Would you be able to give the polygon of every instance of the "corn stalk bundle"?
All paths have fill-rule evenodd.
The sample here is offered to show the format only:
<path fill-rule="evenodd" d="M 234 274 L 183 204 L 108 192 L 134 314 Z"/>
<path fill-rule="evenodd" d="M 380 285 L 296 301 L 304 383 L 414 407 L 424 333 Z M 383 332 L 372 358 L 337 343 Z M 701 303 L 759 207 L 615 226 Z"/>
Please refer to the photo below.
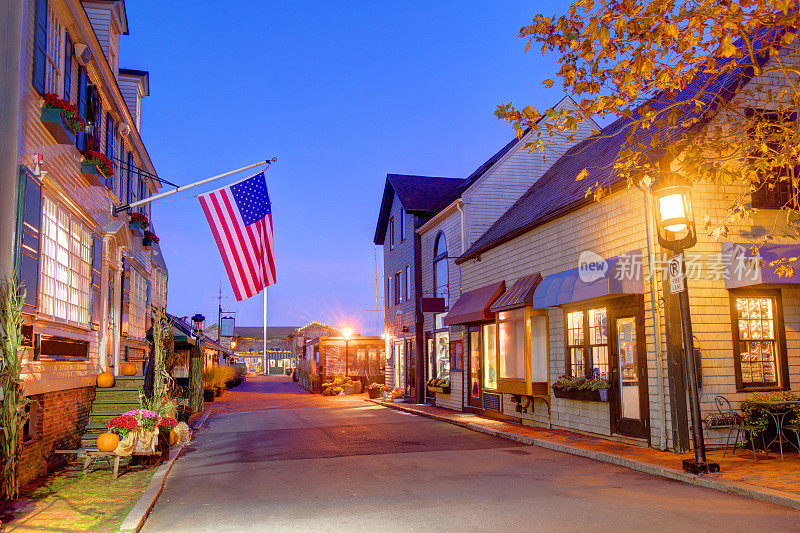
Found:
<path fill-rule="evenodd" d="M 0 369 L 0 392 L 2 396 L 2 408 L 0 412 L 0 423 L 2 427 L 0 434 L 0 450 L 3 459 L 2 472 L 2 488 L 4 497 L 9 500 L 15 500 L 19 494 L 19 453 L 21 449 L 21 431 L 28 416 L 26 406 L 29 402 L 23 395 L 22 381 L 20 381 L 23 339 L 21 325 L 22 305 L 25 298 L 25 290 L 18 287 L 15 277 L 0 280 L 0 334 L 2 338 L 2 369 Z"/>

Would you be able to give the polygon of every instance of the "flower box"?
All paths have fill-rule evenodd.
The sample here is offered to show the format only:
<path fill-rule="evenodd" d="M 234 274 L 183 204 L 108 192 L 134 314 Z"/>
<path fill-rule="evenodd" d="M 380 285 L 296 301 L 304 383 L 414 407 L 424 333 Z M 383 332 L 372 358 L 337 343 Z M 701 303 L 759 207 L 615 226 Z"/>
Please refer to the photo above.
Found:
<path fill-rule="evenodd" d="M 433 392 L 445 394 L 450 394 L 451 392 L 451 387 L 449 386 L 445 387 L 431 386 L 427 386 L 427 390 L 431 392 Z"/>
<path fill-rule="evenodd" d="M 147 249 L 152 249 L 153 245 L 153 240 L 149 238 L 143 238 L 142 242 L 142 246 Z"/>
<path fill-rule="evenodd" d="M 58 144 L 75 144 L 75 135 L 70 128 L 63 116 L 61 109 L 53 107 L 43 107 L 41 110 L 41 121 L 46 130 L 49 132 Z"/>
<path fill-rule="evenodd" d="M 104 175 L 96 163 L 89 163 L 85 161 L 81 163 L 81 173 L 86 180 L 93 186 L 106 186 L 106 182 L 107 176 Z"/>
<path fill-rule="evenodd" d="M 553 388 L 553 395 L 558 398 L 585 401 L 604 402 L 608 402 L 608 389 L 590 390 L 568 390 L 556 388 Z"/>
<path fill-rule="evenodd" d="M 141 223 L 137 221 L 129 221 L 129 229 L 135 232 L 139 232 L 144 229 Z"/>

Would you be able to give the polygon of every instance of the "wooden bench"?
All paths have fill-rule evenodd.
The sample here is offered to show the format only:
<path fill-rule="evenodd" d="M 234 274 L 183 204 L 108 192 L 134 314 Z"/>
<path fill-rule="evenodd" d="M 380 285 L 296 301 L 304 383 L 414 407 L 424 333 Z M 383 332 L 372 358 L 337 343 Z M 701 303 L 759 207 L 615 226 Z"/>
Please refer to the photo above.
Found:
<path fill-rule="evenodd" d="M 87 473 L 93 464 L 100 460 L 105 460 L 111 469 L 114 479 L 118 478 L 119 471 L 120 457 L 112 452 L 101 452 L 96 448 L 79 448 L 81 449 L 69 450 L 60 449 L 53 452 L 57 454 L 74 455 L 79 460 L 83 460 L 83 474 Z M 160 455 L 156 452 L 146 453 L 138 453 L 135 455 Z"/>

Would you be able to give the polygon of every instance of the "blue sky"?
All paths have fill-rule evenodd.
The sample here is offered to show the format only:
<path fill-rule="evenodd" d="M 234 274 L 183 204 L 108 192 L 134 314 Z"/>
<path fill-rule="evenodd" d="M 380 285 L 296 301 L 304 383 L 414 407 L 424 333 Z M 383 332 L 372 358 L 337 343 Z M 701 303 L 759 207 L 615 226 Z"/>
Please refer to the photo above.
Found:
<path fill-rule="evenodd" d="M 279 158 L 267 174 L 273 212 L 279 284 L 269 288 L 269 325 L 301 325 L 313 320 L 354 327 L 355 332 L 375 333 L 375 290 L 372 239 L 386 172 L 465 177 L 514 136 L 511 128 L 491 115 L 496 105 L 513 99 L 515 104 L 552 105 L 562 97 L 560 88 L 544 89 L 540 83 L 558 70 L 554 59 L 533 51 L 526 54 L 518 30 L 538 11 L 563 12 L 569 3 L 495 2 L 216 2 L 211 0 L 155 2 L 127 1 L 130 35 L 121 38 L 121 67 L 149 70 L 151 94 L 143 103 L 142 135 L 159 175 L 180 185 L 274 156 Z M 238 325 L 262 325 L 262 297 L 236 302 L 198 200 L 186 194 L 154 204 L 154 221 L 169 269 L 169 310 L 178 315 L 206 314 L 208 323 L 216 321 L 216 296 L 221 281 L 225 307 L 237 311 Z M 226 184 L 231 180 L 194 190 L 193 195 Z"/>

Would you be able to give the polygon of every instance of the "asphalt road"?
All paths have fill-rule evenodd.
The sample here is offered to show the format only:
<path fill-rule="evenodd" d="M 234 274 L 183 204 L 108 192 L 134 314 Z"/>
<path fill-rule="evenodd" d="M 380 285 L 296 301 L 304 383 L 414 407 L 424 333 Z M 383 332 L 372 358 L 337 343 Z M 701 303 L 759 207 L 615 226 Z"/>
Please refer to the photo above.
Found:
<path fill-rule="evenodd" d="M 202 531 L 459 531 L 713 531 L 758 533 L 800 531 L 800 513 L 786 508 L 668 480 L 579 457 L 523 445 L 350 398 L 325 398 L 307 394 L 294 384 L 264 378 L 253 379 L 220 403 L 174 466 L 160 498 L 143 528 L 143 532 Z"/>

